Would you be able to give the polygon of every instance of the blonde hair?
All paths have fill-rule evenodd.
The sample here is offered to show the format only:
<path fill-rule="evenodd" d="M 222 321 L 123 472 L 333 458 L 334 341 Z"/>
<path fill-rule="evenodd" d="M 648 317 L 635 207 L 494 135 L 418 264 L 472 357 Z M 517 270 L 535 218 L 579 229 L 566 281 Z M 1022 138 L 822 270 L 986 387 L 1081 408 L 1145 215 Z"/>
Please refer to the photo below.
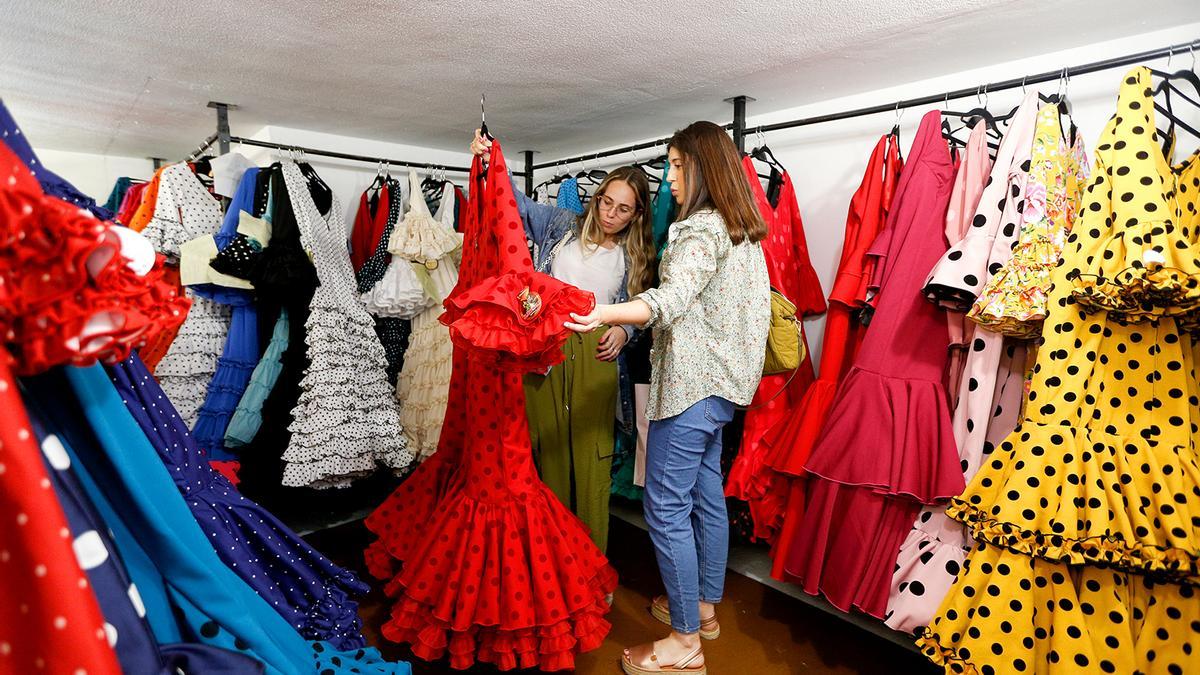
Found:
<path fill-rule="evenodd" d="M 612 183 L 618 181 L 626 183 L 635 194 L 635 212 L 626 227 L 617 237 L 624 249 L 628 265 L 628 275 L 627 292 L 631 297 L 654 286 L 656 250 L 651 226 L 650 209 L 649 183 L 643 171 L 635 166 L 624 166 L 610 172 L 600 184 L 585 211 L 578 219 L 579 236 L 582 244 L 593 249 L 603 243 L 605 236 L 600 226 L 599 213 L 600 198 Z"/>

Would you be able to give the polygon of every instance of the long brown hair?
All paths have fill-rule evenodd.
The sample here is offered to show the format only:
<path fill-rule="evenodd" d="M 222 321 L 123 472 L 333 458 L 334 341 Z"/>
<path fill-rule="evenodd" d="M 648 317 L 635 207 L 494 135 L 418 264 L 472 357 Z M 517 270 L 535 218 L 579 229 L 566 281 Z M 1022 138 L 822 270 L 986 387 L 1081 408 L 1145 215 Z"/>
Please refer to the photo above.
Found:
<path fill-rule="evenodd" d="M 737 149 L 722 127 L 707 121 L 698 121 L 675 133 L 667 148 L 675 148 L 683 158 L 684 186 L 684 197 L 676 220 L 686 219 L 701 209 L 714 208 L 724 219 L 731 240 L 736 245 L 744 241 L 759 242 L 767 236 L 767 227 L 756 205 Z"/>
<path fill-rule="evenodd" d="M 603 243 L 605 236 L 600 226 L 599 205 L 606 190 L 613 182 L 620 181 L 625 182 L 635 194 L 635 212 L 626 227 L 617 237 L 624 248 L 629 267 L 627 291 L 631 297 L 654 286 L 656 249 L 653 237 L 650 214 L 650 194 L 649 183 L 644 172 L 636 166 L 624 166 L 611 171 L 597 188 L 584 213 L 580 215 L 578 222 L 581 240 L 584 244 L 593 248 Z"/>

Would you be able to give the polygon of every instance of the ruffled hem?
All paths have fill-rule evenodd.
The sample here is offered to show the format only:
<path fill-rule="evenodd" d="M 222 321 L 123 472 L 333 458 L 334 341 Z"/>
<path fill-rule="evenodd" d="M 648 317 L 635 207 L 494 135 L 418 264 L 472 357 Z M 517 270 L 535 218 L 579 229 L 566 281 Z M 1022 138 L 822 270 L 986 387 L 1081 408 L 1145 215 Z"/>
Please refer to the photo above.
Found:
<path fill-rule="evenodd" d="M 993 332 L 1020 339 L 1031 339 L 1039 337 L 1046 314 L 1051 277 L 1061 254 L 1061 245 L 1045 235 L 1021 244 L 1014 250 L 1012 260 L 991 277 L 967 315 L 969 319 Z"/>
<path fill-rule="evenodd" d="M 818 379 L 809 386 L 800 402 L 795 406 L 796 414 L 787 417 L 769 431 L 761 441 L 769 448 L 763 461 L 774 471 L 796 477 L 802 477 L 808 474 L 805 466 L 824 426 L 835 400 L 838 386 L 836 382 Z"/>
<path fill-rule="evenodd" d="M 940 382 L 889 377 L 856 367 L 847 372 L 818 442 L 806 464 L 807 472 L 838 483 L 869 488 L 881 494 L 906 496 L 925 504 L 934 504 L 961 494 L 965 486 L 945 391 Z M 870 417 L 870 427 L 863 427 L 864 413 Z"/>
<path fill-rule="evenodd" d="M 997 547 L 980 544 L 969 556 L 963 572 L 934 619 L 916 642 L 928 659 L 954 673 L 1046 672 L 1046 663 L 1059 665 L 1053 672 L 1089 673 L 1188 672 L 1195 658 L 1185 636 L 1195 634 L 1195 626 L 1200 625 L 1200 610 L 1193 587 L 1159 583 L 1140 575 L 1115 573 L 1111 570 L 1088 566 L 1079 568 L 1028 557 Z"/>
<path fill-rule="evenodd" d="M 1166 222 L 1150 222 L 1122 229 L 1097 244 L 1086 258 L 1093 261 L 1090 266 L 1073 272 L 1069 277 L 1073 283 L 1072 296 L 1081 306 L 1097 311 L 1108 311 L 1116 318 L 1135 321 L 1185 314 L 1200 309 L 1200 270 L 1194 261 L 1189 243 L 1181 238 L 1168 246 Z"/>
<path fill-rule="evenodd" d="M 786 556 L 782 570 L 809 595 L 822 595 L 843 613 L 855 609 L 880 619 L 885 615 L 897 551 L 910 529 L 920 505 L 904 499 L 882 495 L 865 488 L 841 485 L 830 481 L 815 479 L 808 482 L 809 495 L 801 523 L 790 550 L 778 552 Z"/>
<path fill-rule="evenodd" d="M 609 609 L 604 597 L 615 588 L 618 578 L 598 549 L 590 544 L 586 528 L 540 483 L 531 491 L 497 503 L 477 501 L 462 494 L 447 496 L 439 505 L 427 527 L 419 528 L 423 534 L 406 552 L 410 561 L 405 565 L 387 534 L 367 550 L 373 574 L 385 574 L 398 565 L 402 570 L 385 586 L 385 592 L 398 601 L 382 631 L 388 639 L 412 644 L 413 653 L 431 661 L 449 653 L 452 668 L 466 668 L 477 662 L 490 663 L 503 670 L 536 667 L 546 671 L 572 669 L 575 654 L 599 647 L 610 626 L 602 617 Z M 381 522 L 369 519 L 367 527 L 378 532 Z M 401 504 L 395 516 L 410 517 Z M 395 562 L 380 560 L 384 550 Z"/>
<path fill-rule="evenodd" d="M 292 487 L 307 487 L 315 489 L 346 488 L 355 480 L 371 474 L 375 468 L 375 459 L 371 454 L 356 457 L 328 456 L 309 462 L 301 462 L 289 461 L 286 452 L 283 458 L 286 463 L 282 477 L 282 485 Z"/>
<path fill-rule="evenodd" d="M 340 650 L 360 649 L 367 644 L 361 632 L 362 622 L 358 614 L 358 603 L 352 599 L 347 588 L 358 594 L 366 594 L 370 588 L 346 571 L 341 578 L 329 579 L 315 600 L 309 607 L 299 631 L 305 639 L 327 641 Z"/>
<path fill-rule="evenodd" d="M 1135 542 L 1128 542 L 1118 535 L 1101 535 L 1079 538 L 1069 538 L 1055 534 L 1048 535 L 1024 529 L 1017 524 L 991 518 L 975 507 L 955 498 L 947 508 L 948 515 L 964 523 L 971 531 L 975 538 L 1008 548 L 1028 556 L 1075 565 L 1097 565 L 1134 572 L 1177 583 L 1200 584 L 1200 574 L 1197 570 L 1200 559 L 1195 553 L 1182 548 L 1154 546 Z"/>
<path fill-rule="evenodd" d="M 487 626 L 472 627 L 463 631 L 453 630 L 435 616 L 429 607 L 404 597 L 392 611 L 391 619 L 382 627 L 383 636 L 394 642 L 410 644 L 413 655 L 428 661 L 438 660 L 448 655 L 451 668 L 464 671 L 479 663 L 488 663 L 503 671 L 518 669 L 536 669 L 542 673 L 575 669 L 575 655 L 599 648 L 612 625 L 602 617 L 609 610 L 603 596 L 615 588 L 617 575 L 608 567 L 589 584 L 600 597 L 592 606 L 579 610 L 566 619 L 547 625 L 510 630 Z"/>
<path fill-rule="evenodd" d="M 1147 441 L 1141 437 L 1113 439 L 1069 426 L 1025 422 L 1010 435 L 984 464 L 962 496 L 952 499 L 946 514 L 967 525 L 973 537 L 1029 555 L 1078 565 L 1091 564 L 1123 569 L 1183 583 L 1200 583 L 1200 560 L 1196 542 L 1200 542 L 1200 486 L 1191 483 L 1192 468 L 1175 448 Z M 1129 475 L 1170 476 L 1179 483 L 1168 490 L 1150 490 Z M 1015 491 L 1021 496 L 1014 500 L 1008 495 Z"/>

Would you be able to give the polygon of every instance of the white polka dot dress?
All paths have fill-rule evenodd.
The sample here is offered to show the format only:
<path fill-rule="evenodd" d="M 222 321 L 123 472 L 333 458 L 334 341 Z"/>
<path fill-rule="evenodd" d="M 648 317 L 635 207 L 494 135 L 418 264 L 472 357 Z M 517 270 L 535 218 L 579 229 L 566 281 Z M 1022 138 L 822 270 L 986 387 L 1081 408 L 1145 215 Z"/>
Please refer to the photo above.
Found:
<path fill-rule="evenodd" d="M 199 296 L 188 288 L 187 293 L 193 304 L 185 321 L 164 357 L 155 370 L 156 377 L 189 428 L 194 426 L 227 337 L 231 316 L 231 308 Z M 222 217 L 220 204 L 209 194 L 185 162 L 167 168 L 162 172 L 154 216 L 143 232 L 157 250 L 174 262 L 178 262 L 180 245 L 195 238 L 215 233 L 221 225 Z"/>
<path fill-rule="evenodd" d="M 335 198 L 326 217 L 321 214 L 310 193 L 305 179 L 296 163 L 286 161 L 281 167 L 303 239 L 313 242 L 312 254 L 320 283 L 310 304 L 310 315 L 305 325 L 309 365 L 301 382 L 301 394 L 292 412 L 291 437 L 283 458 L 285 465 L 282 483 L 287 486 L 321 488 L 344 487 L 357 478 L 371 473 L 379 462 L 397 471 L 406 468 L 414 459 L 407 447 L 392 390 L 386 378 L 386 356 L 375 332 L 373 319 L 356 298 L 356 283 L 346 243 L 346 230 L 340 205 Z"/>

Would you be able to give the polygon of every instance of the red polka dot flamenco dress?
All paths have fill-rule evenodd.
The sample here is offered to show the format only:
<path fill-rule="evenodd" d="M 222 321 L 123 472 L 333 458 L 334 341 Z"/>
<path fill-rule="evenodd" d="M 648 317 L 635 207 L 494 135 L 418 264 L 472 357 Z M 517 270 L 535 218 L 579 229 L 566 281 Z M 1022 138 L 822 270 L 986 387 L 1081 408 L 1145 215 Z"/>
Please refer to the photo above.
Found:
<path fill-rule="evenodd" d="M 462 670 L 482 661 L 502 669 L 535 668 L 545 671 L 573 669 L 576 654 L 599 647 L 608 631 L 606 595 L 616 587 L 616 574 L 588 536 L 587 529 L 538 478 L 532 459 L 522 383 L 523 372 L 541 370 L 562 359 L 561 346 L 569 334 L 563 325 L 571 312 L 588 313 L 594 306 L 594 296 L 533 270 L 500 144 L 493 144 L 487 167 L 476 157 L 471 173 L 471 196 L 467 207 L 463 261 L 459 282 L 446 301 L 441 321 L 449 327 L 454 347 L 449 403 L 437 452 L 419 467 L 365 522 L 378 538 L 364 553 L 372 575 L 387 581 L 384 591 L 396 602 L 381 632 L 391 641 L 410 643 L 417 657 L 433 661 L 448 654 L 451 666 Z"/>

